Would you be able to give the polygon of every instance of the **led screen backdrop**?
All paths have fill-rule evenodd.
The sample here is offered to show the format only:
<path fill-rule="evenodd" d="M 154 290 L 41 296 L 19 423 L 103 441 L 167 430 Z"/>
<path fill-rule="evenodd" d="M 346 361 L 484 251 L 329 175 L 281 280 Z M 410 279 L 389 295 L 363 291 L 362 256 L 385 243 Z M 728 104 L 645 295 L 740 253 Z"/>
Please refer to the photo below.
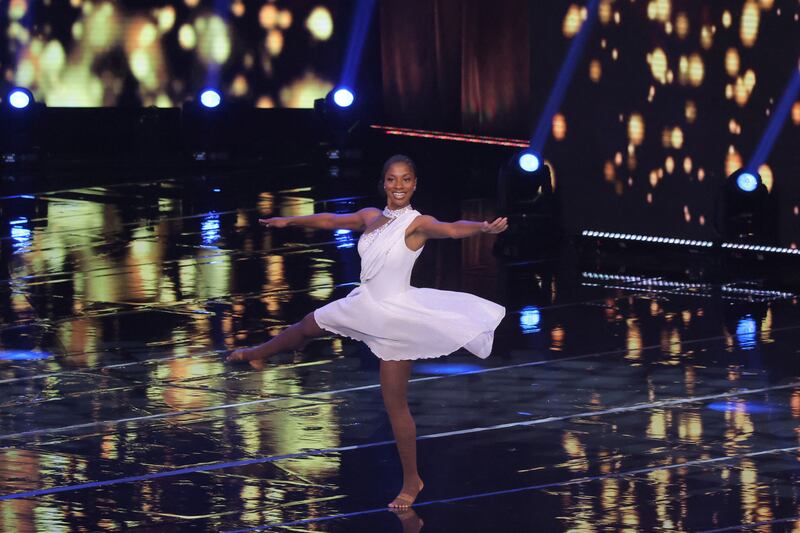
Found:
<path fill-rule="evenodd" d="M 6 88 L 13 84 L 30 88 L 37 99 L 51 106 L 73 107 L 128 106 L 176 107 L 207 85 L 218 87 L 225 94 L 262 107 L 313 107 L 313 99 L 326 95 L 339 76 L 349 28 L 349 2 L 333 0 L 215 1 L 199 0 L 165 1 L 12 0 L 0 3 L 2 32 L 0 59 Z"/>
<path fill-rule="evenodd" d="M 800 3 L 795 0 L 600 0 L 597 19 L 562 104 L 552 123 L 545 154 L 555 171 L 557 188 L 563 199 L 565 223 L 572 233 L 587 229 L 700 239 L 716 239 L 714 224 L 720 187 L 728 174 L 748 162 L 800 57 Z M 526 0 L 384 0 L 381 4 L 381 30 L 384 106 L 389 124 L 529 139 L 567 51 L 587 15 L 585 0 L 530 1 Z M 800 246 L 800 102 L 795 102 L 762 172 L 779 212 L 779 244 Z M 396 23 L 419 11 L 419 23 L 399 29 Z"/>
<path fill-rule="evenodd" d="M 599 20 L 560 113 L 554 117 L 548 149 L 564 186 L 574 230 L 589 229 L 706 239 L 716 239 L 715 219 L 724 218 L 719 193 L 725 178 L 749 162 L 792 74 L 800 67 L 800 4 L 794 0 L 726 1 L 702 2 L 672 0 L 620 1 L 600 1 Z M 768 159 L 759 168 L 779 217 L 777 242 L 786 247 L 800 245 L 800 102 L 795 102 Z M 558 41 L 565 47 L 575 36 L 585 12 L 580 4 L 567 5 L 559 18 Z"/>

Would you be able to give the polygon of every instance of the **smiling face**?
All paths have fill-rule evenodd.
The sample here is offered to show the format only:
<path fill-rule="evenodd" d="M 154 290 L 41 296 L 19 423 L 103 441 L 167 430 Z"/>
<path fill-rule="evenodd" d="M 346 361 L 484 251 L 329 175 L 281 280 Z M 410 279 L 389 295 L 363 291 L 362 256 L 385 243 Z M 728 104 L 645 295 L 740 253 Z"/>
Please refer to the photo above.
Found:
<path fill-rule="evenodd" d="M 387 207 L 392 210 L 400 209 L 410 204 L 416 184 L 417 179 L 411 166 L 404 162 L 397 162 L 390 165 L 384 175 L 384 188 L 387 198 Z"/>

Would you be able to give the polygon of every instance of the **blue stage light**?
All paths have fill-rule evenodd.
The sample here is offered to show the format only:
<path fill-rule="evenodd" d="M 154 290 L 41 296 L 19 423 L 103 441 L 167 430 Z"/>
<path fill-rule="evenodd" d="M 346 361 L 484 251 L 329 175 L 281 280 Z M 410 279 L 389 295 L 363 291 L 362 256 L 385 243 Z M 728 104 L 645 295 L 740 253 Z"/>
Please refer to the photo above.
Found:
<path fill-rule="evenodd" d="M 757 176 L 752 173 L 748 172 L 742 172 L 736 179 L 736 185 L 741 191 L 748 192 L 752 192 L 756 190 L 758 186 L 760 181 Z"/>
<path fill-rule="evenodd" d="M 208 108 L 214 108 L 220 105 L 222 98 L 219 92 L 213 89 L 206 89 L 201 92 L 200 97 L 200 101 L 202 105 Z"/>
<path fill-rule="evenodd" d="M 480 371 L 483 367 L 475 364 L 439 363 L 416 363 L 413 368 L 414 373 L 418 374 L 439 375 L 449 375 Z"/>
<path fill-rule="evenodd" d="M 336 247 L 339 249 L 351 248 L 355 246 L 355 241 L 352 234 L 352 230 L 342 229 L 337 229 L 334 234 L 336 242 Z"/>
<path fill-rule="evenodd" d="M 52 354 L 45 352 L 32 351 L 14 350 L 0 350 L 0 360 L 20 361 L 29 360 L 39 360 L 46 359 L 52 356 Z"/>
<path fill-rule="evenodd" d="M 520 312 L 520 324 L 523 334 L 534 333 L 539 332 L 540 330 L 539 326 L 541 318 L 540 310 L 534 306 L 525 306 Z"/>
<path fill-rule="evenodd" d="M 11 106 L 18 109 L 23 109 L 29 106 L 33 102 L 33 98 L 31 93 L 27 89 L 19 88 L 14 88 L 8 95 L 8 101 Z"/>
<path fill-rule="evenodd" d="M 763 404 L 752 402 L 745 402 L 730 401 L 726 402 L 714 402 L 707 405 L 709 409 L 721 412 L 743 412 L 753 414 L 771 413 L 783 410 L 779 406 L 767 404 Z"/>
<path fill-rule="evenodd" d="M 333 94 L 333 100 L 336 105 L 342 108 L 346 108 L 352 105 L 355 99 L 355 95 L 350 89 L 342 87 L 335 90 Z"/>
<path fill-rule="evenodd" d="M 220 239 L 220 225 L 219 214 L 210 211 L 202 220 L 201 227 L 202 241 L 204 245 L 211 245 Z"/>
<path fill-rule="evenodd" d="M 756 337 L 757 331 L 757 324 L 755 319 L 750 315 L 746 315 L 737 322 L 736 335 L 737 339 L 741 348 L 745 350 L 750 350 L 755 348 L 757 343 Z"/>
<path fill-rule="evenodd" d="M 538 155 L 530 151 L 523 151 L 518 157 L 518 165 L 523 171 L 531 173 L 536 171 L 540 168 L 541 164 L 541 160 Z"/>

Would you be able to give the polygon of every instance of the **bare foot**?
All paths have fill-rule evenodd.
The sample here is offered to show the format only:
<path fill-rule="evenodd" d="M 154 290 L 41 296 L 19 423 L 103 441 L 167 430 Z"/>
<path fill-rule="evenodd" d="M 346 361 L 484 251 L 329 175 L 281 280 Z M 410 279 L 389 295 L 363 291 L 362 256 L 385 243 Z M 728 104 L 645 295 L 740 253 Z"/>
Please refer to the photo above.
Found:
<path fill-rule="evenodd" d="M 391 509 L 407 509 L 411 507 L 424 486 L 422 480 L 418 480 L 416 484 L 409 486 L 404 485 L 397 497 L 387 506 Z"/>
<path fill-rule="evenodd" d="M 236 363 L 243 362 L 248 362 L 253 369 L 262 370 L 265 366 L 264 360 L 260 358 L 258 353 L 257 348 L 242 348 L 233 351 L 226 359 L 227 362 L 232 362 Z"/>
<path fill-rule="evenodd" d="M 424 523 L 412 508 L 404 509 L 398 509 L 392 508 L 391 512 L 397 516 L 401 522 L 403 533 L 418 533 L 423 527 Z"/>

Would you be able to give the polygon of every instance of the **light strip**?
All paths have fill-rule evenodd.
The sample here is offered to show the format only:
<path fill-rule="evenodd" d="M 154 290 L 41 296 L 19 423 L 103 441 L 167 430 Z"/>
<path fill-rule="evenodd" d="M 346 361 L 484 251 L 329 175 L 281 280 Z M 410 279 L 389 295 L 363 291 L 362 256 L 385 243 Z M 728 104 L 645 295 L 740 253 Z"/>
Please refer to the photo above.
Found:
<path fill-rule="evenodd" d="M 733 287 L 727 286 L 723 286 L 721 291 L 739 294 L 759 296 L 768 296 L 786 298 L 792 298 L 797 296 L 793 293 L 769 290 L 752 289 Z"/>
<path fill-rule="evenodd" d="M 721 248 L 753 251 L 775 253 L 779 253 L 795 255 L 800 255 L 800 249 L 771 246 L 761 245 L 755 245 L 731 243 L 722 243 Z"/>
<path fill-rule="evenodd" d="M 529 142 L 525 140 L 508 138 L 484 136 L 446 132 L 422 130 L 381 125 L 370 125 L 372 129 L 382 130 L 385 134 L 441 140 L 466 142 L 491 145 L 506 146 L 521 148 L 529 148 Z"/>
<path fill-rule="evenodd" d="M 622 240 L 645 242 L 649 242 L 687 246 L 712 247 L 714 243 L 710 241 L 687 239 L 668 237 L 652 236 L 633 234 L 609 232 L 590 230 L 584 230 L 581 236 L 590 237 L 595 237 Z"/>
<path fill-rule="evenodd" d="M 641 284 L 645 286 L 662 287 L 696 288 L 701 289 L 707 289 L 712 287 L 707 283 L 694 283 L 663 280 L 659 278 L 647 278 L 635 276 L 629 276 L 588 272 L 583 272 L 582 276 L 589 279 L 605 280 L 610 281 L 621 281 Z"/>

